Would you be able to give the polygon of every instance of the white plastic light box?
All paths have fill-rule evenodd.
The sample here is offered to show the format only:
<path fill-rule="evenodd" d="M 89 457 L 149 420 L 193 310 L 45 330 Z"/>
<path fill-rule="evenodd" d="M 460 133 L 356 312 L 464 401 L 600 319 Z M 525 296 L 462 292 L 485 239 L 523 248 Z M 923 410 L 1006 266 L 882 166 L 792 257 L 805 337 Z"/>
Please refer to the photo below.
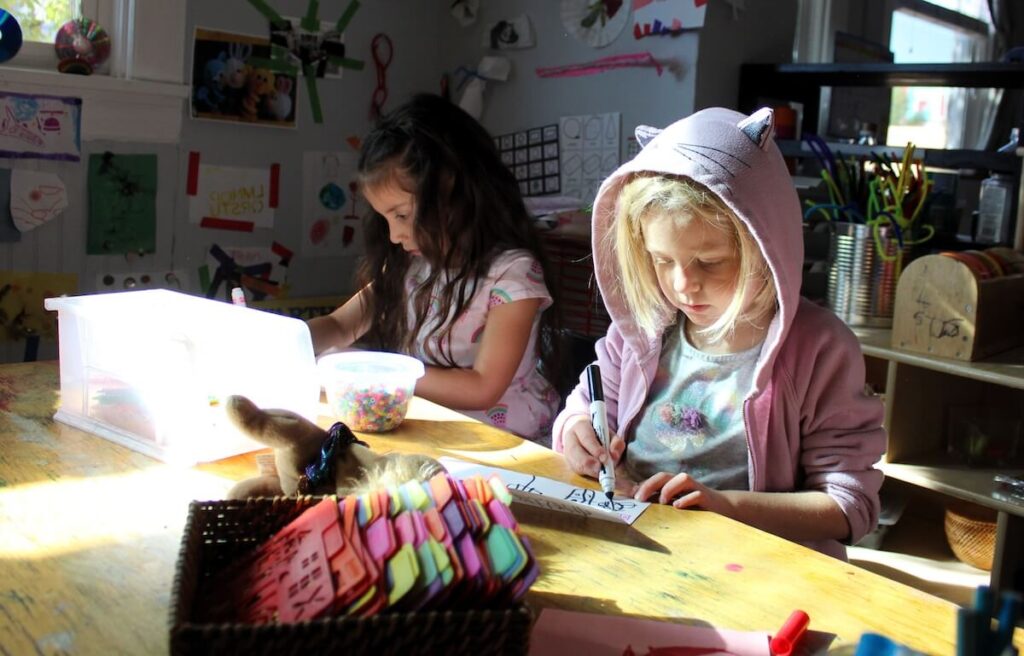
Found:
<path fill-rule="evenodd" d="M 310 333 L 304 321 L 254 309 L 172 291 L 159 289 L 45 299 L 45 309 L 58 311 L 61 400 L 55 419 L 167 462 L 186 464 L 212 461 L 264 447 L 236 430 L 223 411 L 227 396 L 241 393 L 262 408 L 284 408 L 315 421 L 320 391 Z"/>

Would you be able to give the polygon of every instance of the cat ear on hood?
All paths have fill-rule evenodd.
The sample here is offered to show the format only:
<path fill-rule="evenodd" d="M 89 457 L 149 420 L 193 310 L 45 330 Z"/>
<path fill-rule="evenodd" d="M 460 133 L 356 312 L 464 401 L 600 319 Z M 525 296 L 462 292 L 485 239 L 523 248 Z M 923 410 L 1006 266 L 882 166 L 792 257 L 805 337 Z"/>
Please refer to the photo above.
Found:
<path fill-rule="evenodd" d="M 661 133 L 662 129 L 644 125 L 638 125 L 635 129 L 634 134 L 641 148 L 646 147 L 648 143 Z"/>
<path fill-rule="evenodd" d="M 738 123 L 737 127 L 762 149 L 766 148 L 774 132 L 774 112 L 771 108 L 765 107 L 758 110 Z"/>

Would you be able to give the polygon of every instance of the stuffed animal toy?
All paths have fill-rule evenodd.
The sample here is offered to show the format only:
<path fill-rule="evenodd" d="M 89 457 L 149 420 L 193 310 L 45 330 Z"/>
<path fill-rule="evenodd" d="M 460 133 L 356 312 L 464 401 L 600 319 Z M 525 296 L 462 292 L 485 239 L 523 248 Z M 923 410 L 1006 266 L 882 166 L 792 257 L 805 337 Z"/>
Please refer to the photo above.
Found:
<path fill-rule="evenodd" d="M 242 99 L 241 116 L 244 120 L 256 121 L 259 117 L 259 109 L 263 98 L 270 95 L 274 90 L 274 73 L 267 68 L 249 68 L 246 84 L 246 94 Z"/>
<path fill-rule="evenodd" d="M 244 396 L 229 396 L 226 402 L 226 413 L 232 423 L 251 438 L 274 449 L 276 475 L 262 475 L 241 481 L 228 490 L 227 499 L 243 499 L 248 497 L 308 494 L 316 495 L 329 494 L 345 495 L 361 493 L 385 485 L 400 484 L 412 479 L 427 480 L 445 469 L 437 461 L 425 456 L 392 453 L 385 455 L 375 454 L 342 423 L 336 423 L 327 431 L 294 412 L 283 410 L 262 410 Z"/>

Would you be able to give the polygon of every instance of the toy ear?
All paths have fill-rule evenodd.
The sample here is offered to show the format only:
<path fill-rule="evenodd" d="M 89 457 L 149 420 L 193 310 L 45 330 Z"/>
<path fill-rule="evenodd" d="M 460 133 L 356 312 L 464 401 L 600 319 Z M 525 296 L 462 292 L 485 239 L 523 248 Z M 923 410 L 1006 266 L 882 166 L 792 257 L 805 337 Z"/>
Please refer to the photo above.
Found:
<path fill-rule="evenodd" d="M 766 147 L 772 136 L 774 131 L 774 111 L 770 108 L 764 107 L 738 123 L 737 127 L 762 149 Z"/>
<path fill-rule="evenodd" d="M 634 131 L 635 136 L 641 148 L 646 147 L 648 143 L 661 133 L 661 129 L 639 124 Z"/>
<path fill-rule="evenodd" d="M 286 449 L 295 454 L 301 462 L 308 461 L 317 455 L 326 435 L 323 429 L 298 414 L 285 410 L 262 410 L 244 396 L 235 395 L 227 397 L 226 406 L 226 413 L 230 421 L 245 434 L 258 442 L 277 449 Z"/>

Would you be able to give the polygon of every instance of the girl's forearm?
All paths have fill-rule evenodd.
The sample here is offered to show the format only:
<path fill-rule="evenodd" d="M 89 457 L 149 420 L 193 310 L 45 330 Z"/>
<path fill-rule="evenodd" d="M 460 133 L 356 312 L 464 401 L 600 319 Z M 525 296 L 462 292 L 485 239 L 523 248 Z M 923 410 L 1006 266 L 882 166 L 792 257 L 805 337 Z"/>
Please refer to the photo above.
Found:
<path fill-rule="evenodd" d="M 849 525 L 843 512 L 837 502 L 823 492 L 811 491 L 769 493 L 765 492 L 733 491 L 720 491 L 724 504 L 724 508 L 713 508 L 719 513 L 741 522 L 790 540 L 799 541 L 825 540 L 829 539 L 844 540 L 849 536 Z"/>
<path fill-rule="evenodd" d="M 452 409 L 461 410 L 487 410 L 493 407 L 504 393 L 510 381 L 494 381 L 472 368 L 445 368 L 427 365 L 425 374 L 417 383 L 414 393 L 425 399 Z"/>

